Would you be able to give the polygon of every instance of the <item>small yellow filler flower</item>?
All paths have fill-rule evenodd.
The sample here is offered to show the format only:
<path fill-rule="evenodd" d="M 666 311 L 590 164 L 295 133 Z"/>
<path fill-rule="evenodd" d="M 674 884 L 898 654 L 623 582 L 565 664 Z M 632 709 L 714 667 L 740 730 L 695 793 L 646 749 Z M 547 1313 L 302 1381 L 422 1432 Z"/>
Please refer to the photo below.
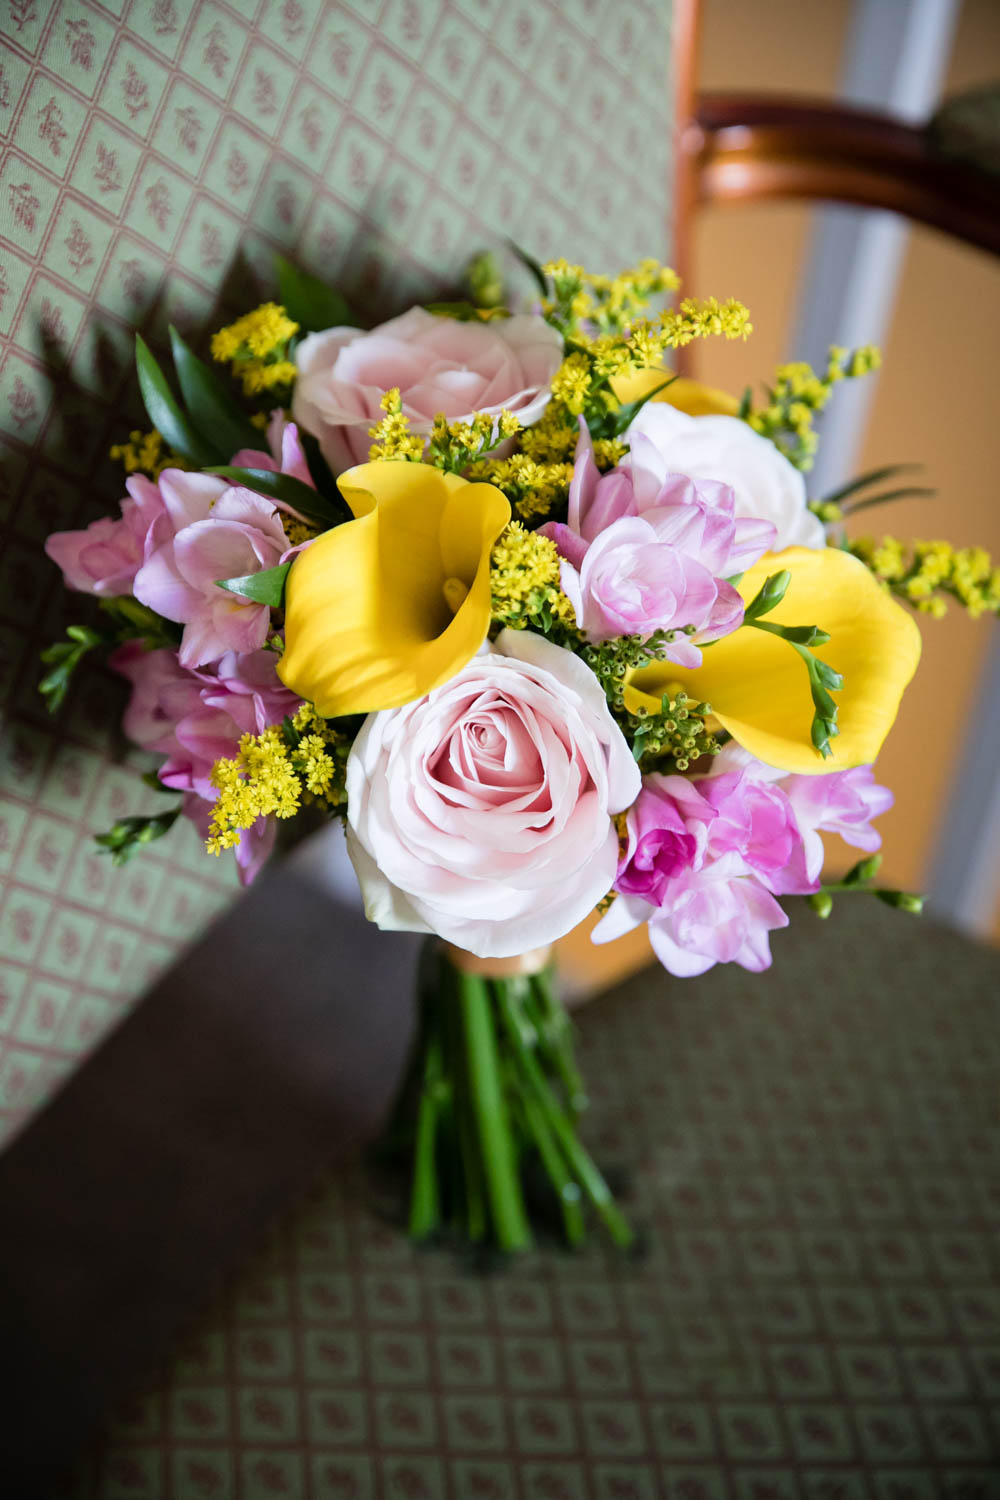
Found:
<path fill-rule="evenodd" d="M 745 574 L 737 587 L 748 603 L 769 577 L 787 568 L 792 577 L 782 602 L 767 616 L 767 621 L 787 625 L 816 625 L 830 635 L 828 644 L 812 648 L 815 655 L 843 675 L 843 688 L 836 693 L 839 734 L 830 741 L 831 756 L 823 759 L 811 742 L 812 705 L 807 671 L 795 648 L 779 637 L 747 625 L 705 648 L 701 667 L 686 670 L 662 661 L 635 673 L 625 691 L 625 707 L 631 712 L 659 712 L 662 693 L 683 688 L 690 697 L 709 702 L 721 727 L 759 760 L 788 772 L 819 775 L 873 762 L 895 719 L 901 697 L 919 662 L 921 637 L 912 615 L 891 598 L 862 562 L 836 547 L 821 549 L 792 548 L 765 557 Z"/>
<path fill-rule="evenodd" d="M 287 687 L 314 704 L 324 718 L 394 708 L 413 701 L 449 679 L 476 654 L 486 637 L 491 613 L 490 562 L 492 547 L 510 520 L 510 503 L 499 490 L 420 463 L 381 461 L 357 466 L 339 477 L 338 485 L 356 518 L 322 535 L 296 558 L 289 573 L 286 590 L 285 649 L 276 671 Z"/>

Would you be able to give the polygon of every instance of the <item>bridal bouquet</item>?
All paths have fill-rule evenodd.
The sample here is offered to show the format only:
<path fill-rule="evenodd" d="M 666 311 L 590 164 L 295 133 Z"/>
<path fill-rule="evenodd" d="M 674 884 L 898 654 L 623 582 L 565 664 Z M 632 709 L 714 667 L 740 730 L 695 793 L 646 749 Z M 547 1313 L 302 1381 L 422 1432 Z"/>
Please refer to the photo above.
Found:
<path fill-rule="evenodd" d="M 48 649 L 42 691 L 57 708 L 79 659 L 101 645 L 131 686 L 125 734 L 164 759 L 150 784 L 173 797 L 167 810 L 123 820 L 97 840 L 119 862 L 184 816 L 198 824 L 210 854 L 232 851 L 246 882 L 271 852 L 277 824 L 308 806 L 341 819 L 369 918 L 381 927 L 433 934 L 423 981 L 423 1032 L 410 1083 L 415 1147 L 410 1227 L 421 1239 L 448 1225 L 511 1250 L 529 1243 L 524 1173 L 550 1185 L 569 1242 L 581 1241 L 589 1202 L 621 1245 L 631 1232 L 576 1131 L 584 1089 L 573 1063 L 569 1023 L 550 986 L 549 945 L 598 908 L 597 943 L 647 923 L 653 949 L 672 975 L 694 976 L 723 961 L 758 971 L 770 965 L 769 933 L 789 922 L 779 898 L 799 894 L 826 916 L 835 891 L 870 890 L 893 905 L 919 910 L 919 897 L 875 887 L 876 816 L 892 803 L 871 768 L 920 656 L 912 609 L 939 614 L 949 594 L 976 613 L 1000 607 L 1000 574 L 981 550 L 845 539 L 843 515 L 910 490 L 880 491 L 889 469 L 810 501 L 804 480 L 816 442 L 812 421 L 838 383 L 874 369 L 877 351 L 832 349 L 825 371 L 786 365 L 756 404 L 671 375 L 671 352 L 701 337 L 746 338 L 752 326 L 739 302 L 674 300 L 675 275 L 652 261 L 612 279 L 522 257 L 538 284 L 530 311 L 508 309 L 491 256 L 469 267 L 470 301 L 420 307 L 364 332 L 332 289 L 280 262 L 279 296 L 213 335 L 214 371 L 174 331 L 170 377 L 137 339 L 138 376 L 152 429 L 114 450 L 129 474 L 119 516 L 50 537 L 46 548 L 72 588 L 97 596 L 103 616 Z M 822 884 L 823 832 L 834 832 L 866 855 L 843 879 Z"/>

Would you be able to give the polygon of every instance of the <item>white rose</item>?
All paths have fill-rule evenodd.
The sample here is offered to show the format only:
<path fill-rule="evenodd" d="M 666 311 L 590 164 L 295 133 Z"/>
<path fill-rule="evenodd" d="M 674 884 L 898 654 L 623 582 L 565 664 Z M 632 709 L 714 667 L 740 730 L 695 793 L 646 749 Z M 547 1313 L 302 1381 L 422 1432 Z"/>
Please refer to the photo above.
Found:
<path fill-rule="evenodd" d="M 612 818 L 637 798 L 642 778 L 596 678 L 578 657 L 532 633 L 506 630 L 448 682 L 414 703 L 368 716 L 354 744 L 347 765 L 348 849 L 364 895 L 366 915 L 381 928 L 434 933 L 479 957 L 505 957 L 548 944 L 576 926 L 611 888 L 617 870 L 618 838 Z"/>
<path fill-rule="evenodd" d="M 826 545 L 823 524 L 808 510 L 804 477 L 770 441 L 757 433 L 740 418 L 722 415 L 690 416 L 663 402 L 649 402 L 638 414 L 626 433 L 627 440 L 640 433 L 651 442 L 664 466 L 664 473 L 679 473 L 695 479 L 714 479 L 732 487 L 736 498 L 735 515 L 769 521 L 776 527 L 775 552 L 794 545 L 817 549 Z"/>

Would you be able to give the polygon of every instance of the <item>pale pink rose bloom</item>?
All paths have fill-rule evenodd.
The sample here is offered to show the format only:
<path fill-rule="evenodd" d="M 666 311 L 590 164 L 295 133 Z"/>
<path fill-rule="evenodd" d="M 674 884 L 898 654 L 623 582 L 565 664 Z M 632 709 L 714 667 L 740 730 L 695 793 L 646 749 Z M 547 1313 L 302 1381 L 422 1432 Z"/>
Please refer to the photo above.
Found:
<path fill-rule="evenodd" d="M 448 682 L 416 702 L 366 718 L 347 763 L 348 845 L 370 918 L 382 928 L 432 932 L 479 956 L 507 956 L 546 944 L 572 929 L 610 888 L 617 866 L 618 839 L 612 816 L 628 807 L 640 791 L 640 774 L 596 678 L 579 658 L 532 633 L 506 630 Z"/>
<path fill-rule="evenodd" d="M 220 496 L 204 508 L 203 518 L 194 518 L 194 505 L 188 505 L 193 517 L 152 554 L 135 577 L 134 596 L 163 617 L 185 625 L 178 657 L 182 666 L 195 668 L 215 660 L 229 650 L 244 655 L 262 647 L 270 628 L 270 607 L 246 599 L 219 586 L 218 580 L 245 576 L 275 567 L 290 547 L 274 503 L 241 487 L 224 488 Z M 208 477 L 185 475 L 186 480 Z"/>
<path fill-rule="evenodd" d="M 261 651 L 243 657 L 227 652 L 211 671 L 189 671 L 179 664 L 176 653 L 165 648 L 148 652 L 136 641 L 118 648 L 109 663 L 132 683 L 132 694 L 122 723 L 126 735 L 142 748 L 168 757 L 157 773 L 164 785 L 185 793 L 183 810 L 206 837 L 213 803 L 218 795 L 209 778 L 215 760 L 236 756 L 242 734 L 256 734 L 296 712 L 302 702 L 282 685 L 276 675 L 274 653 Z M 244 885 L 252 880 L 274 842 L 274 819 L 262 819 L 243 834 L 235 856 Z"/>
<path fill-rule="evenodd" d="M 808 509 L 804 475 L 768 440 L 738 417 L 711 415 L 693 417 L 663 402 L 648 402 L 637 415 L 625 436 L 633 447 L 639 434 L 647 439 L 658 458 L 663 474 L 683 474 L 697 480 L 713 479 L 733 489 L 736 516 L 771 521 L 776 534 L 770 550 L 777 551 L 796 545 L 819 549 L 827 543 L 823 523 Z"/>
<path fill-rule="evenodd" d="M 735 497 L 727 485 L 665 472 L 654 446 L 637 431 L 629 458 L 604 476 L 596 469 L 590 435 L 581 420 L 566 523 L 547 523 L 540 532 L 555 542 L 561 556 L 561 586 L 574 606 L 578 627 L 595 643 L 622 634 L 648 636 L 657 630 L 678 632 L 675 639 L 663 649 L 664 658 L 692 668 L 701 664 L 700 645 L 734 631 L 743 621 L 744 605 L 739 593 L 726 579 L 750 567 L 774 542 L 775 528 L 769 521 L 735 517 Z"/>
<path fill-rule="evenodd" d="M 291 410 L 295 421 L 317 438 L 325 458 L 335 473 L 368 460 L 371 442 L 368 430 L 382 418 L 381 398 L 388 389 L 399 388 L 403 411 L 415 433 L 428 434 L 434 417 L 442 411 L 449 420 L 465 420 L 478 411 L 496 415 L 507 408 L 527 427 L 539 419 L 550 397 L 549 385 L 564 356 L 561 336 L 538 316 L 521 315 L 486 323 L 438 317 L 416 307 L 368 332 L 342 326 L 307 336 L 295 354 L 298 373 Z"/>

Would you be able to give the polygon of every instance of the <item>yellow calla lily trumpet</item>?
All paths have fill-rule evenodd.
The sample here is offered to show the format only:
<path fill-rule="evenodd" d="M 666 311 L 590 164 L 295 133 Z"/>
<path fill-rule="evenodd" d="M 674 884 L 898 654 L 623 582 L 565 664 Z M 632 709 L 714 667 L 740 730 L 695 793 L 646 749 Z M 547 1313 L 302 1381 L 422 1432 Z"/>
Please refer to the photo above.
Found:
<path fill-rule="evenodd" d="M 660 712 L 662 694 L 682 688 L 691 698 L 709 703 L 722 728 L 759 760 L 788 772 L 819 775 L 873 762 L 895 719 L 901 697 L 919 662 L 921 638 L 914 618 L 885 591 L 862 562 L 840 549 L 790 548 L 779 554 L 766 556 L 743 576 L 738 590 L 748 603 L 771 575 L 787 569 L 792 578 L 781 602 L 765 619 L 785 626 L 816 625 L 829 634 L 829 643 L 811 648 L 815 656 L 843 675 L 843 688 L 836 692 L 839 734 L 830 741 L 831 756 L 823 758 L 810 741 L 813 707 L 805 662 L 787 640 L 748 625 L 705 648 L 701 667 L 688 670 L 660 661 L 634 674 L 624 694 L 627 709 Z"/>
<path fill-rule="evenodd" d="M 317 538 L 293 563 L 286 586 L 285 650 L 277 669 L 283 683 L 329 717 L 394 708 L 417 699 L 449 679 L 476 654 L 486 636 L 490 617 L 490 556 L 493 545 L 511 518 L 509 502 L 499 490 L 419 463 L 382 461 L 356 466 L 340 476 L 337 484 L 356 517 Z"/>

